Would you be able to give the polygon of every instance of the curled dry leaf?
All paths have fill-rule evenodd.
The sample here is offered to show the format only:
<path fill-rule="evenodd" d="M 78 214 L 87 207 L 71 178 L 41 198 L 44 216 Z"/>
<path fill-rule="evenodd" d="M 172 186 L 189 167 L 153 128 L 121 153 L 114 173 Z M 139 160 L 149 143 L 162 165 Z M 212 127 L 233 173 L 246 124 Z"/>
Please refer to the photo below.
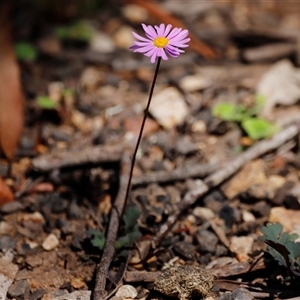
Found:
<path fill-rule="evenodd" d="M 0 207 L 6 203 L 11 202 L 14 198 L 14 197 L 11 191 L 7 185 L 5 183 L 1 177 L 0 178 Z"/>
<path fill-rule="evenodd" d="M 17 147 L 23 127 L 23 98 L 20 79 L 19 68 L 15 55 L 11 35 L 11 27 L 9 15 L 10 7 L 9 2 L 5 2 L 0 5 L 0 52 L 0 142 L 1 148 L 6 157 L 11 160 Z"/>

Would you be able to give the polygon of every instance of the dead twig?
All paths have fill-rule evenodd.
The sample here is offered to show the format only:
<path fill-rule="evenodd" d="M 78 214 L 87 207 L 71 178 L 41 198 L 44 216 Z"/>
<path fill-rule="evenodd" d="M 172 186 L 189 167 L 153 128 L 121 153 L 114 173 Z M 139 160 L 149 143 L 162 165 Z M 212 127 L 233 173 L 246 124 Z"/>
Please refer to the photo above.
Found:
<path fill-rule="evenodd" d="M 217 186 L 227 179 L 235 173 L 246 163 L 264 154 L 277 148 L 288 141 L 295 137 L 299 132 L 299 127 L 295 125 L 292 125 L 287 128 L 270 139 L 261 141 L 238 156 L 234 160 L 229 162 L 226 166 L 215 172 L 199 183 L 197 187 L 186 194 L 182 200 L 178 203 L 177 208 L 173 214 L 169 216 L 166 222 L 162 225 L 160 229 L 157 233 L 153 240 L 153 246 L 156 247 L 161 241 L 166 234 L 174 224 L 178 218 L 180 214 L 197 201 L 201 197 L 208 192 L 210 188 Z"/>
<path fill-rule="evenodd" d="M 124 209 L 125 201 L 125 197 L 128 181 L 129 180 L 130 156 L 126 151 L 123 152 L 121 163 L 121 169 L 120 184 L 119 191 L 114 204 L 112 208 L 106 237 L 106 241 L 101 260 L 96 269 L 95 286 L 93 293 L 93 299 L 96 300 L 104 299 L 106 295 L 105 287 L 109 269 L 110 264 L 115 252 L 115 245 L 114 247 L 116 241 L 120 223 L 120 217 Z"/>
<path fill-rule="evenodd" d="M 193 177 L 202 178 L 210 174 L 218 168 L 220 167 L 215 164 L 202 164 L 204 165 L 199 164 L 199 165 L 188 166 L 180 168 L 175 169 L 172 171 L 163 171 L 153 172 L 135 177 L 133 177 L 132 181 L 132 185 L 141 185 L 153 183 L 163 183 L 173 181 L 182 180 Z"/>
<path fill-rule="evenodd" d="M 122 153 L 124 149 L 124 145 L 117 144 L 119 145 L 91 146 L 83 149 L 77 150 L 73 150 L 59 151 L 52 153 L 48 154 L 44 154 L 32 159 L 32 165 L 35 170 L 43 172 L 48 172 L 52 170 L 67 167 L 72 167 L 89 163 L 100 163 L 115 162 L 120 161 Z"/>

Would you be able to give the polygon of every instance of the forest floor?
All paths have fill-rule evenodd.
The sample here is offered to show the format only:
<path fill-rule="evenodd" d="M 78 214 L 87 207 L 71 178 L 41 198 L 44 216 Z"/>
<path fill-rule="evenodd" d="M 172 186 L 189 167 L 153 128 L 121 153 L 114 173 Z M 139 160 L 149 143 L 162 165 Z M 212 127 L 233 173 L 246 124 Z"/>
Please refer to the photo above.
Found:
<path fill-rule="evenodd" d="M 25 98 L 25 127 L 9 176 L 7 160 L 0 161 L 1 185 L 9 186 L 14 195 L 14 201 L 1 200 L 0 221 L 0 299 L 89 299 L 99 284 L 96 273 L 103 251 L 106 235 L 115 229 L 118 240 L 109 241 L 115 252 L 104 280 L 107 299 L 135 299 L 178 297 L 182 300 L 188 299 L 198 292 L 204 297 L 227 299 L 300 299 L 299 280 L 299 255 L 293 255 L 289 242 L 298 247 L 292 236 L 280 241 L 280 227 L 265 228 L 270 250 L 262 239 L 262 228 L 268 223 L 281 223 L 283 232 L 300 234 L 300 151 L 299 147 L 300 93 L 300 18 L 300 3 L 292 1 L 182 1 L 164 0 L 145 5 L 138 1 L 119 2 L 115 1 L 75 18 L 76 10 L 54 11 L 55 14 L 29 10 L 16 15 L 23 25 L 16 30 L 16 43 L 30 42 L 38 54 L 32 59 L 19 57 Z M 158 24 L 180 22 L 191 32 L 192 41 L 187 51 L 178 58 L 162 61 L 148 118 L 133 174 L 131 194 L 121 224 L 109 224 L 113 208 L 123 196 L 134 145 L 138 135 L 155 68 L 146 56 L 128 50 L 133 42 L 132 30 L 143 35 L 141 24 Z M 249 118 L 263 120 L 264 125 L 246 125 Z M 174 292 L 173 287 L 177 283 L 187 292 Z M 198 288 L 187 285 L 194 279 L 199 281 Z M 175 276 L 166 272 L 167 267 L 174 267 Z M 116 211 L 121 212 L 124 207 L 117 206 Z M 155 288 L 162 293 L 152 291 L 156 279 Z M 273 232 L 278 239 L 271 240 Z M 207 293 L 213 283 L 213 292 Z"/>

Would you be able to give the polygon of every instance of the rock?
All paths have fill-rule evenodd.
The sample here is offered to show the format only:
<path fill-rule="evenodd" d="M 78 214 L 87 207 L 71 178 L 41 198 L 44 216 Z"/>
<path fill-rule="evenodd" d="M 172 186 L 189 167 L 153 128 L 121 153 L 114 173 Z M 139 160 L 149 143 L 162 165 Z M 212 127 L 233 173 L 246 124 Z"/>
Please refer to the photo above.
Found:
<path fill-rule="evenodd" d="M 255 215 L 259 217 L 268 216 L 271 208 L 270 204 L 265 202 L 266 201 L 260 201 L 258 202 L 257 202 L 253 205 L 252 210 Z"/>
<path fill-rule="evenodd" d="M 92 38 L 90 42 L 90 49 L 98 53 L 111 53 L 115 50 L 115 46 L 113 41 L 110 36 L 102 32 L 97 32 Z"/>
<path fill-rule="evenodd" d="M 188 260 L 192 260 L 194 259 L 195 251 L 195 246 L 190 243 L 189 243 L 182 241 L 178 241 L 174 243 L 173 248 L 176 253 L 177 254 L 184 258 Z"/>
<path fill-rule="evenodd" d="M 42 289 L 39 289 L 30 294 L 29 300 L 36 300 L 40 299 L 47 293 L 46 290 Z"/>
<path fill-rule="evenodd" d="M 137 294 L 137 292 L 135 288 L 133 286 L 129 285 L 124 285 L 120 287 L 116 293 L 116 297 L 123 299 L 128 299 L 128 298 L 132 299 L 136 298 Z"/>
<path fill-rule="evenodd" d="M 215 217 L 215 213 L 209 208 L 203 207 L 196 207 L 193 211 L 193 215 L 199 218 L 204 221 L 208 221 L 213 219 Z"/>
<path fill-rule="evenodd" d="M 230 241 L 230 251 L 236 253 L 240 261 L 244 261 L 244 260 L 248 259 L 248 254 L 252 251 L 252 247 L 254 240 L 255 239 L 251 236 L 233 236 Z"/>
<path fill-rule="evenodd" d="M 148 11 L 144 8 L 140 6 L 134 4 L 130 4 L 128 5 L 124 5 L 121 10 L 124 17 L 128 19 L 130 22 L 138 24 L 143 23 L 145 23 L 148 18 Z"/>
<path fill-rule="evenodd" d="M 230 180 L 222 189 L 225 194 L 228 198 L 232 198 L 238 194 L 246 191 L 252 186 L 256 184 L 262 186 L 268 186 L 268 179 L 265 173 L 265 165 L 264 160 L 258 159 L 248 163 Z M 240 179 L 243 178 L 243 180 Z"/>
<path fill-rule="evenodd" d="M 123 26 L 117 30 L 113 37 L 115 44 L 117 47 L 122 48 L 128 50 L 128 48 L 132 46 L 134 41 L 134 38 L 132 34 L 133 29 L 131 27 L 127 26 Z"/>
<path fill-rule="evenodd" d="M 16 212 L 24 209 L 24 207 L 22 203 L 18 201 L 12 201 L 14 202 L 9 202 L 5 204 L 2 206 L 0 211 L 3 213 L 9 214 L 14 213 Z"/>
<path fill-rule="evenodd" d="M 13 257 L 14 257 L 12 251 L 9 250 L 4 252 L 4 254 L 0 259 L 0 264 L 1 268 L 0 269 L 0 299 L 6 299 L 7 292 L 12 283 L 13 282 L 18 271 L 18 266 L 12 263 Z"/>
<path fill-rule="evenodd" d="M 27 222 L 31 222 L 37 224 L 45 224 L 45 220 L 43 216 L 40 212 L 33 212 L 35 213 L 23 214 L 20 217 L 20 221 L 23 223 Z"/>
<path fill-rule="evenodd" d="M 54 291 L 53 291 L 49 293 L 47 293 L 43 295 L 42 300 L 52 300 L 62 297 L 66 295 L 70 295 L 69 294 L 67 290 L 63 290 L 59 289 Z"/>
<path fill-rule="evenodd" d="M 92 92 L 96 90 L 104 81 L 104 73 L 99 70 L 95 67 L 89 67 L 85 69 L 81 75 L 79 82 L 79 83 L 83 89 L 84 88 L 87 92 Z"/>
<path fill-rule="evenodd" d="M 182 90 L 186 92 L 194 92 L 196 91 L 205 89 L 212 85 L 211 80 L 207 79 L 208 78 L 203 75 L 197 74 L 193 75 L 190 75 L 183 78 L 179 81 L 179 85 Z"/>
<path fill-rule="evenodd" d="M 14 230 L 13 226 L 9 223 L 5 221 L 1 221 L 3 222 L 0 222 L 0 236 L 9 234 L 10 233 L 14 231 Z"/>
<path fill-rule="evenodd" d="M 250 300 L 254 299 L 253 295 L 246 289 L 244 288 L 239 288 L 235 290 L 231 293 L 231 299 L 234 300 Z"/>
<path fill-rule="evenodd" d="M 153 96 L 152 101 L 150 107 L 150 112 L 154 117 L 160 125 L 161 125 L 166 129 L 170 129 L 175 127 L 183 123 L 188 114 L 188 107 L 183 97 L 179 91 L 174 87 L 167 87 Z"/>
<path fill-rule="evenodd" d="M 84 300 L 90 300 L 91 298 L 91 291 L 76 291 L 69 294 L 65 294 L 62 296 L 56 297 L 52 299 L 54 300 L 79 300 L 77 299 Z"/>
<path fill-rule="evenodd" d="M 254 216 L 251 212 L 244 210 L 242 212 L 242 217 L 244 222 L 254 222 L 256 220 Z"/>
<path fill-rule="evenodd" d="M 283 207 L 275 207 L 271 209 L 269 216 L 268 221 L 272 223 L 279 222 L 283 227 L 285 232 L 290 232 L 294 230 L 295 226 L 299 224 L 300 216 L 300 211 L 298 210 L 293 210 L 287 209 Z"/>
<path fill-rule="evenodd" d="M 38 42 L 38 48 L 41 52 L 50 56 L 55 56 L 61 53 L 62 48 L 60 40 L 55 37 L 51 36 L 40 39 Z"/>
<path fill-rule="evenodd" d="M 49 234 L 43 242 L 42 245 L 43 249 L 47 250 L 48 251 L 55 249 L 59 244 L 59 241 L 55 234 L 51 233 L 52 234 Z"/>
<path fill-rule="evenodd" d="M 13 249 L 15 248 L 15 239 L 7 235 L 4 235 L 0 236 L 0 250 L 4 250 Z"/>
<path fill-rule="evenodd" d="M 82 218 L 83 214 L 82 210 L 81 209 L 78 205 L 76 201 L 77 200 L 72 200 L 70 205 L 68 206 L 68 210 L 67 212 L 68 218 L 73 219 L 78 219 Z"/>
<path fill-rule="evenodd" d="M 19 299 L 29 299 L 30 286 L 27 280 L 21 280 L 11 285 L 8 291 L 8 295 L 12 298 Z"/>
<path fill-rule="evenodd" d="M 258 84 L 256 90 L 256 94 L 263 95 L 266 99 L 263 110 L 263 114 L 267 117 L 271 115 L 270 113 L 273 107 L 278 104 L 283 105 L 291 105 L 296 103 L 300 98 L 300 73 L 299 69 L 296 69 L 289 60 L 281 60 L 275 64 L 263 75 Z"/>
<path fill-rule="evenodd" d="M 199 249 L 201 252 L 205 252 L 214 253 L 217 245 L 218 243 L 218 239 L 216 235 L 209 231 L 205 229 L 201 230 L 200 230 L 196 233 L 196 237 L 199 247 Z"/>

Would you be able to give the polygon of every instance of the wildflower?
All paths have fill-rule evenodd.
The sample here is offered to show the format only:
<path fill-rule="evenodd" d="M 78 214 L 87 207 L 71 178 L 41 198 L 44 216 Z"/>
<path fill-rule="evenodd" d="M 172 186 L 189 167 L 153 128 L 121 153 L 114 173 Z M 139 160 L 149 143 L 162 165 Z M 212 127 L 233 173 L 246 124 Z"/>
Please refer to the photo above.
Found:
<path fill-rule="evenodd" d="M 142 24 L 144 30 L 147 38 L 141 36 L 134 32 L 131 32 L 138 41 L 134 41 L 134 45 L 130 47 L 130 49 L 143 54 L 148 57 L 151 57 L 150 61 L 153 63 L 155 62 L 157 57 L 161 57 L 163 60 L 167 60 L 168 58 L 167 54 L 173 57 L 178 57 L 181 53 L 186 52 L 180 48 L 184 48 L 188 47 L 187 43 L 191 40 L 187 37 L 189 32 L 185 29 L 179 28 L 173 28 L 172 30 L 172 25 L 159 24 L 161 26 L 154 26 Z"/>

